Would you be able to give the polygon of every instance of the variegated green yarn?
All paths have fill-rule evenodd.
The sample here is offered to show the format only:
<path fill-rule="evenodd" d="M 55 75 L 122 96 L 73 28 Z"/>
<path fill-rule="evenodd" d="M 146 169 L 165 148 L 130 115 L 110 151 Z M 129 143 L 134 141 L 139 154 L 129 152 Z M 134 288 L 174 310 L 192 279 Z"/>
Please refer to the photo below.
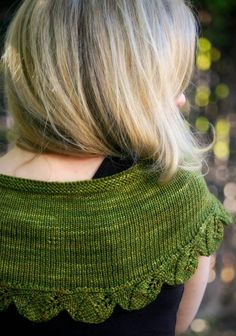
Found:
<path fill-rule="evenodd" d="M 0 256 L 0 310 L 6 309 L 11 303 L 15 304 L 20 314 L 33 321 L 46 321 L 57 315 L 60 311 L 65 310 L 76 320 L 91 323 L 101 323 L 110 317 L 116 304 L 127 310 L 140 309 L 154 300 L 160 292 L 163 282 L 172 285 L 183 283 L 190 278 L 196 269 L 199 255 L 209 255 L 218 249 L 224 236 L 224 225 L 232 224 L 232 217 L 214 195 L 209 192 L 203 176 L 199 173 L 180 170 L 171 182 L 164 186 L 157 185 L 157 173 L 147 173 L 144 163 L 139 163 L 126 170 L 114 175 L 92 180 L 72 182 L 51 182 L 31 180 L 4 175 L 0 175 L 0 195 L 1 199 L 0 218 L 1 243 Z"/>

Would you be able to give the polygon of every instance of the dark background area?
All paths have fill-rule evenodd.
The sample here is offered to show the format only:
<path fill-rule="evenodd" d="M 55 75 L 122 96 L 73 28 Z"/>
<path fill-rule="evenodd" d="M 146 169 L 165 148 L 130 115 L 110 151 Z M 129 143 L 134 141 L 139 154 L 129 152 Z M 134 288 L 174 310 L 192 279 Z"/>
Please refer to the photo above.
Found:
<path fill-rule="evenodd" d="M 199 133 L 203 142 L 209 142 L 213 139 L 210 124 L 214 126 L 216 137 L 216 142 L 209 158 L 205 177 L 209 188 L 224 205 L 226 209 L 234 215 L 236 214 L 236 62 L 236 0 L 194 0 L 193 4 L 201 26 L 198 50 L 196 57 L 196 71 L 189 90 L 189 105 L 191 109 L 188 119 L 190 123 Z M 186 335 L 219 336 L 236 336 L 236 225 L 226 228 L 224 241 L 216 255 L 215 266 L 210 275 L 206 292 L 198 313 Z M 11 18 L 20 1 L 2 0 L 0 4 L 0 50 L 2 50 L 5 32 Z M 8 133 L 9 120 L 4 104 L 2 86 L 2 79 L 0 74 L 1 91 L 0 96 L 0 154 L 6 152 L 9 144 Z"/>

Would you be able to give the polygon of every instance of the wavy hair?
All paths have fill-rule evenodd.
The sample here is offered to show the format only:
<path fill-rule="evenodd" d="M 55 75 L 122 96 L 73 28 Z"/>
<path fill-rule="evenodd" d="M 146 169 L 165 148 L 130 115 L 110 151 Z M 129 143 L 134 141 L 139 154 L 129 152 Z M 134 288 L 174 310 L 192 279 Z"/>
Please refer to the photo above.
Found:
<path fill-rule="evenodd" d="M 196 52 L 197 26 L 195 17 L 188 3 L 181 0 L 48 0 L 24 0 L 13 17 L 7 30 L 2 58 L 4 85 L 4 94 L 7 110 L 12 117 L 13 123 L 11 130 L 13 141 L 19 147 L 35 153 L 56 153 L 81 157 L 89 156 L 110 155 L 122 157 L 129 156 L 136 162 L 142 160 L 151 160 L 150 170 L 161 170 L 160 181 L 166 182 L 170 180 L 179 168 L 190 170 L 201 169 L 205 154 L 213 145 L 203 148 L 193 134 L 181 111 L 176 105 L 175 100 L 188 86 L 193 72 Z"/>

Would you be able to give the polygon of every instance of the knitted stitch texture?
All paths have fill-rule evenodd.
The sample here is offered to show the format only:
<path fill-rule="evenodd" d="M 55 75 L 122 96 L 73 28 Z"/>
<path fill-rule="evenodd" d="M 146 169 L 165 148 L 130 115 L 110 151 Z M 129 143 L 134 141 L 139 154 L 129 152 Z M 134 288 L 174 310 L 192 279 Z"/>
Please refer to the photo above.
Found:
<path fill-rule="evenodd" d="M 0 311 L 14 303 L 20 314 L 32 321 L 47 321 L 63 310 L 67 311 L 73 319 L 89 323 L 101 323 L 110 317 L 116 304 L 127 310 L 140 309 L 155 300 L 164 282 L 173 285 L 183 283 L 191 277 L 197 268 L 199 255 L 209 256 L 217 250 L 224 236 L 224 226 L 232 223 L 233 219 L 216 197 L 210 193 L 201 173 L 179 170 L 171 182 L 164 186 L 160 186 L 157 181 L 158 173 L 148 173 L 145 168 L 145 163 L 142 162 L 114 175 L 92 180 L 69 182 L 53 182 L 39 181 L 5 175 L 0 175 L 0 195 L 1 199 L 0 220 Z"/>

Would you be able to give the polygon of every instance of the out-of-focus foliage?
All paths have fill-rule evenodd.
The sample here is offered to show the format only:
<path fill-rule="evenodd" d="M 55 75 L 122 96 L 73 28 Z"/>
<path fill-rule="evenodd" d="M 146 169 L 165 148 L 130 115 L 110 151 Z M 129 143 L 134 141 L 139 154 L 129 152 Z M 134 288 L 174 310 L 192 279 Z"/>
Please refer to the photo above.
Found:
<path fill-rule="evenodd" d="M 194 6 L 198 9 L 204 35 L 206 37 L 211 41 L 218 47 L 230 49 L 234 38 L 235 41 L 235 36 L 234 23 L 236 11 L 236 0 L 193 0 L 192 2 Z"/>
<path fill-rule="evenodd" d="M 212 138 L 211 126 L 213 124 L 216 138 L 213 149 L 208 161 L 206 180 L 209 188 L 222 202 L 228 211 L 235 215 L 236 211 L 236 66 L 235 62 L 236 56 L 236 0 L 196 0 L 191 2 L 195 5 L 201 28 L 199 36 L 196 60 L 196 70 L 190 95 L 192 107 L 190 115 L 191 122 L 202 136 L 202 139 L 209 143 Z M 208 282 L 207 290 L 198 313 L 185 336 L 201 335 L 206 336 L 236 336 L 236 225 L 225 231 L 225 240 L 215 259 L 215 266 L 211 271 Z"/>

